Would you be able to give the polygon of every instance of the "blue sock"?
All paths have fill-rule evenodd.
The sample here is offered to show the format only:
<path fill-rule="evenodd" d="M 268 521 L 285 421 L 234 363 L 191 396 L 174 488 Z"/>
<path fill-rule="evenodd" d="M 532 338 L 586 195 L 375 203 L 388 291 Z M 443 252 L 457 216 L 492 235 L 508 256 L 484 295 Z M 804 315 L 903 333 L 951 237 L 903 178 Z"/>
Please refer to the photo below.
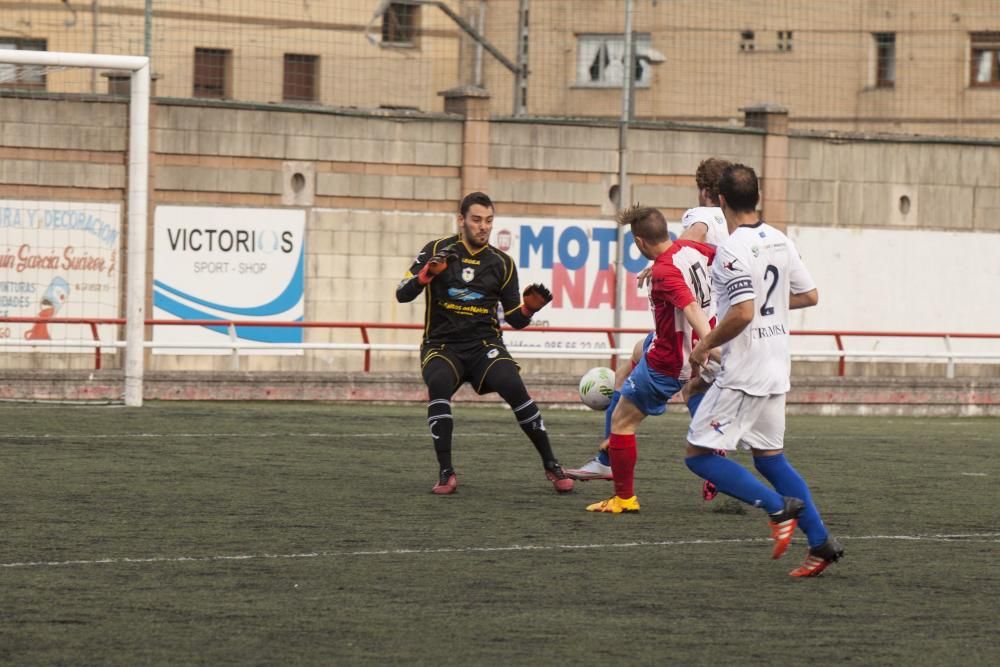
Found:
<path fill-rule="evenodd" d="M 614 390 L 611 401 L 605 412 L 605 438 L 610 438 L 612 418 L 613 413 L 620 399 L 621 395 L 620 390 Z M 611 466 L 609 453 L 607 449 L 601 449 L 598 454 L 598 459 L 600 463 L 606 466 Z"/>
<path fill-rule="evenodd" d="M 705 393 L 704 392 L 690 396 L 687 403 L 687 407 L 691 416 L 694 416 L 701 402 L 705 395 Z"/>
<path fill-rule="evenodd" d="M 782 496 L 759 481 L 749 470 L 727 458 L 713 455 L 700 455 L 685 457 L 685 464 L 697 475 L 715 484 L 719 491 L 757 507 L 763 507 L 769 514 L 783 510 L 784 502 Z"/>
<path fill-rule="evenodd" d="M 618 390 L 614 390 L 610 403 L 606 409 L 605 414 L 605 438 L 609 438 L 611 433 L 612 416 L 621 396 L 621 392 Z"/>
<path fill-rule="evenodd" d="M 801 498 L 806 504 L 805 508 L 799 516 L 798 525 L 806 535 L 809 547 L 819 547 L 828 539 L 828 532 L 811 497 L 807 483 L 791 465 L 782 453 L 775 456 L 754 458 L 755 467 L 772 485 L 780 495 Z"/>

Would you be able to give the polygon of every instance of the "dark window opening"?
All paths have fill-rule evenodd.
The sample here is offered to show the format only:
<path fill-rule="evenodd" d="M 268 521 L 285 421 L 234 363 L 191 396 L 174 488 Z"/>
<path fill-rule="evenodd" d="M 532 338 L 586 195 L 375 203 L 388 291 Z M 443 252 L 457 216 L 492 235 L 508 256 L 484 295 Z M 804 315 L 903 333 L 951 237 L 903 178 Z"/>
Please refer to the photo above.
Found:
<path fill-rule="evenodd" d="M 1000 87 L 1000 33 L 996 32 L 970 33 L 971 53 L 971 70 L 970 85 L 974 87 Z"/>
<path fill-rule="evenodd" d="M 890 88 L 895 86 L 896 40 L 896 33 L 874 33 L 876 52 L 875 86 L 879 88 Z"/>
<path fill-rule="evenodd" d="M 294 54 L 284 54 L 283 101 L 303 101 L 310 102 L 317 101 L 318 65 L 318 57 L 314 55 Z"/>
<path fill-rule="evenodd" d="M 779 52 L 788 52 L 792 51 L 792 45 L 793 31 L 778 31 L 777 47 Z"/>
<path fill-rule="evenodd" d="M 231 59 L 231 51 L 225 49 L 195 48 L 193 96 L 199 98 L 210 98 L 221 99 L 230 97 Z"/>
<path fill-rule="evenodd" d="M 415 44 L 419 25 L 419 6 L 400 2 L 390 4 L 383 14 L 382 21 L 382 44 L 410 46 Z"/>

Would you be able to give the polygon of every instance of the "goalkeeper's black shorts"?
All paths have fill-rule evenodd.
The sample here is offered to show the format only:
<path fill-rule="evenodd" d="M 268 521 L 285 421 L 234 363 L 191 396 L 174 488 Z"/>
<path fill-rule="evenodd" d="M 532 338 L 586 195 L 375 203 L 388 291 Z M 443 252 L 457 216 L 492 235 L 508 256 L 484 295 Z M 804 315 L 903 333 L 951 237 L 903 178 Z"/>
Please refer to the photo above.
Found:
<path fill-rule="evenodd" d="M 421 366 L 424 379 L 428 380 L 428 369 L 436 364 L 431 363 L 436 359 L 448 363 L 455 376 L 455 391 L 464 382 L 469 382 L 471 387 L 479 394 L 486 394 L 494 391 L 486 381 L 487 374 L 494 368 L 499 372 L 508 372 L 519 373 L 519 367 L 499 338 L 490 340 L 478 340 L 460 343 L 432 344 L 424 344 L 421 348 Z"/>

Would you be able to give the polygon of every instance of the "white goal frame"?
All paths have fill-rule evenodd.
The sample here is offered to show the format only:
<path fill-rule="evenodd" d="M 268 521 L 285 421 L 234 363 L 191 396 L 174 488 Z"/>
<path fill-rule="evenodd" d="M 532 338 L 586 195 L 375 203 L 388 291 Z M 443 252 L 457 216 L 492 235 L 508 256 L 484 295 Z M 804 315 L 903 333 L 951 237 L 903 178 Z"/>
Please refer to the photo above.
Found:
<path fill-rule="evenodd" d="M 148 57 L 0 49 L 0 63 L 5 64 L 92 68 L 129 71 L 131 76 L 128 137 L 129 143 L 127 193 L 127 234 L 126 341 L 124 401 L 126 406 L 139 407 L 143 401 L 144 352 L 144 328 L 146 289 L 146 255 L 148 210 L 150 66 Z"/>

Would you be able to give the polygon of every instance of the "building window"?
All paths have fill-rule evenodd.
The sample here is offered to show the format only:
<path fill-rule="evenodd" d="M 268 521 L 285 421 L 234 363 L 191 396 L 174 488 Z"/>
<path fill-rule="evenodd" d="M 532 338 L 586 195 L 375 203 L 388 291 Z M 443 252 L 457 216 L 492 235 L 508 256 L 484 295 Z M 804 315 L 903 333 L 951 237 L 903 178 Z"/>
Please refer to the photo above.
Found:
<path fill-rule="evenodd" d="M 292 54 L 284 54 L 283 101 L 296 101 L 313 102 L 317 101 L 318 63 L 318 57 L 314 55 Z"/>
<path fill-rule="evenodd" d="M 577 85 L 599 87 L 621 87 L 624 73 L 624 36 L 619 34 L 611 35 L 586 34 L 578 36 L 577 71 Z M 649 34 L 636 34 L 634 38 L 634 82 L 637 87 L 649 87 L 651 80 L 651 68 L 653 52 L 651 48 L 651 38 Z"/>
<path fill-rule="evenodd" d="M 779 52 L 788 52 L 792 51 L 792 41 L 793 35 L 792 31 L 778 31 L 777 36 L 777 48 Z"/>
<path fill-rule="evenodd" d="M 127 96 L 131 95 L 131 76 L 121 72 L 116 71 L 103 74 L 107 79 L 108 95 Z"/>
<path fill-rule="evenodd" d="M 971 49 L 971 72 L 970 85 L 974 87 L 1000 87 L 1000 32 L 991 32 L 987 33 L 970 33 Z"/>
<path fill-rule="evenodd" d="M 873 33 L 875 49 L 875 72 L 874 83 L 876 88 L 894 88 L 895 80 L 896 46 L 896 33 Z"/>
<path fill-rule="evenodd" d="M 40 89 L 44 90 L 46 86 L 46 71 L 43 65 L 30 65 L 0 64 L 0 87 L 5 88 Z M 0 49 L 17 50 L 46 51 L 47 45 L 45 40 L 24 39 L 17 39 L 5 37 L 0 37 Z"/>
<path fill-rule="evenodd" d="M 231 72 L 231 51 L 226 49 L 195 48 L 193 96 L 197 98 L 208 98 L 223 99 L 231 96 L 230 86 Z"/>
<path fill-rule="evenodd" d="M 391 2 L 382 16 L 381 44 L 397 46 L 412 46 L 416 44 L 417 33 L 419 28 L 420 6 L 402 2 Z"/>
<path fill-rule="evenodd" d="M 740 39 L 739 50 L 742 52 L 751 52 L 755 51 L 755 32 L 752 30 L 743 30 L 740 35 Z"/>

